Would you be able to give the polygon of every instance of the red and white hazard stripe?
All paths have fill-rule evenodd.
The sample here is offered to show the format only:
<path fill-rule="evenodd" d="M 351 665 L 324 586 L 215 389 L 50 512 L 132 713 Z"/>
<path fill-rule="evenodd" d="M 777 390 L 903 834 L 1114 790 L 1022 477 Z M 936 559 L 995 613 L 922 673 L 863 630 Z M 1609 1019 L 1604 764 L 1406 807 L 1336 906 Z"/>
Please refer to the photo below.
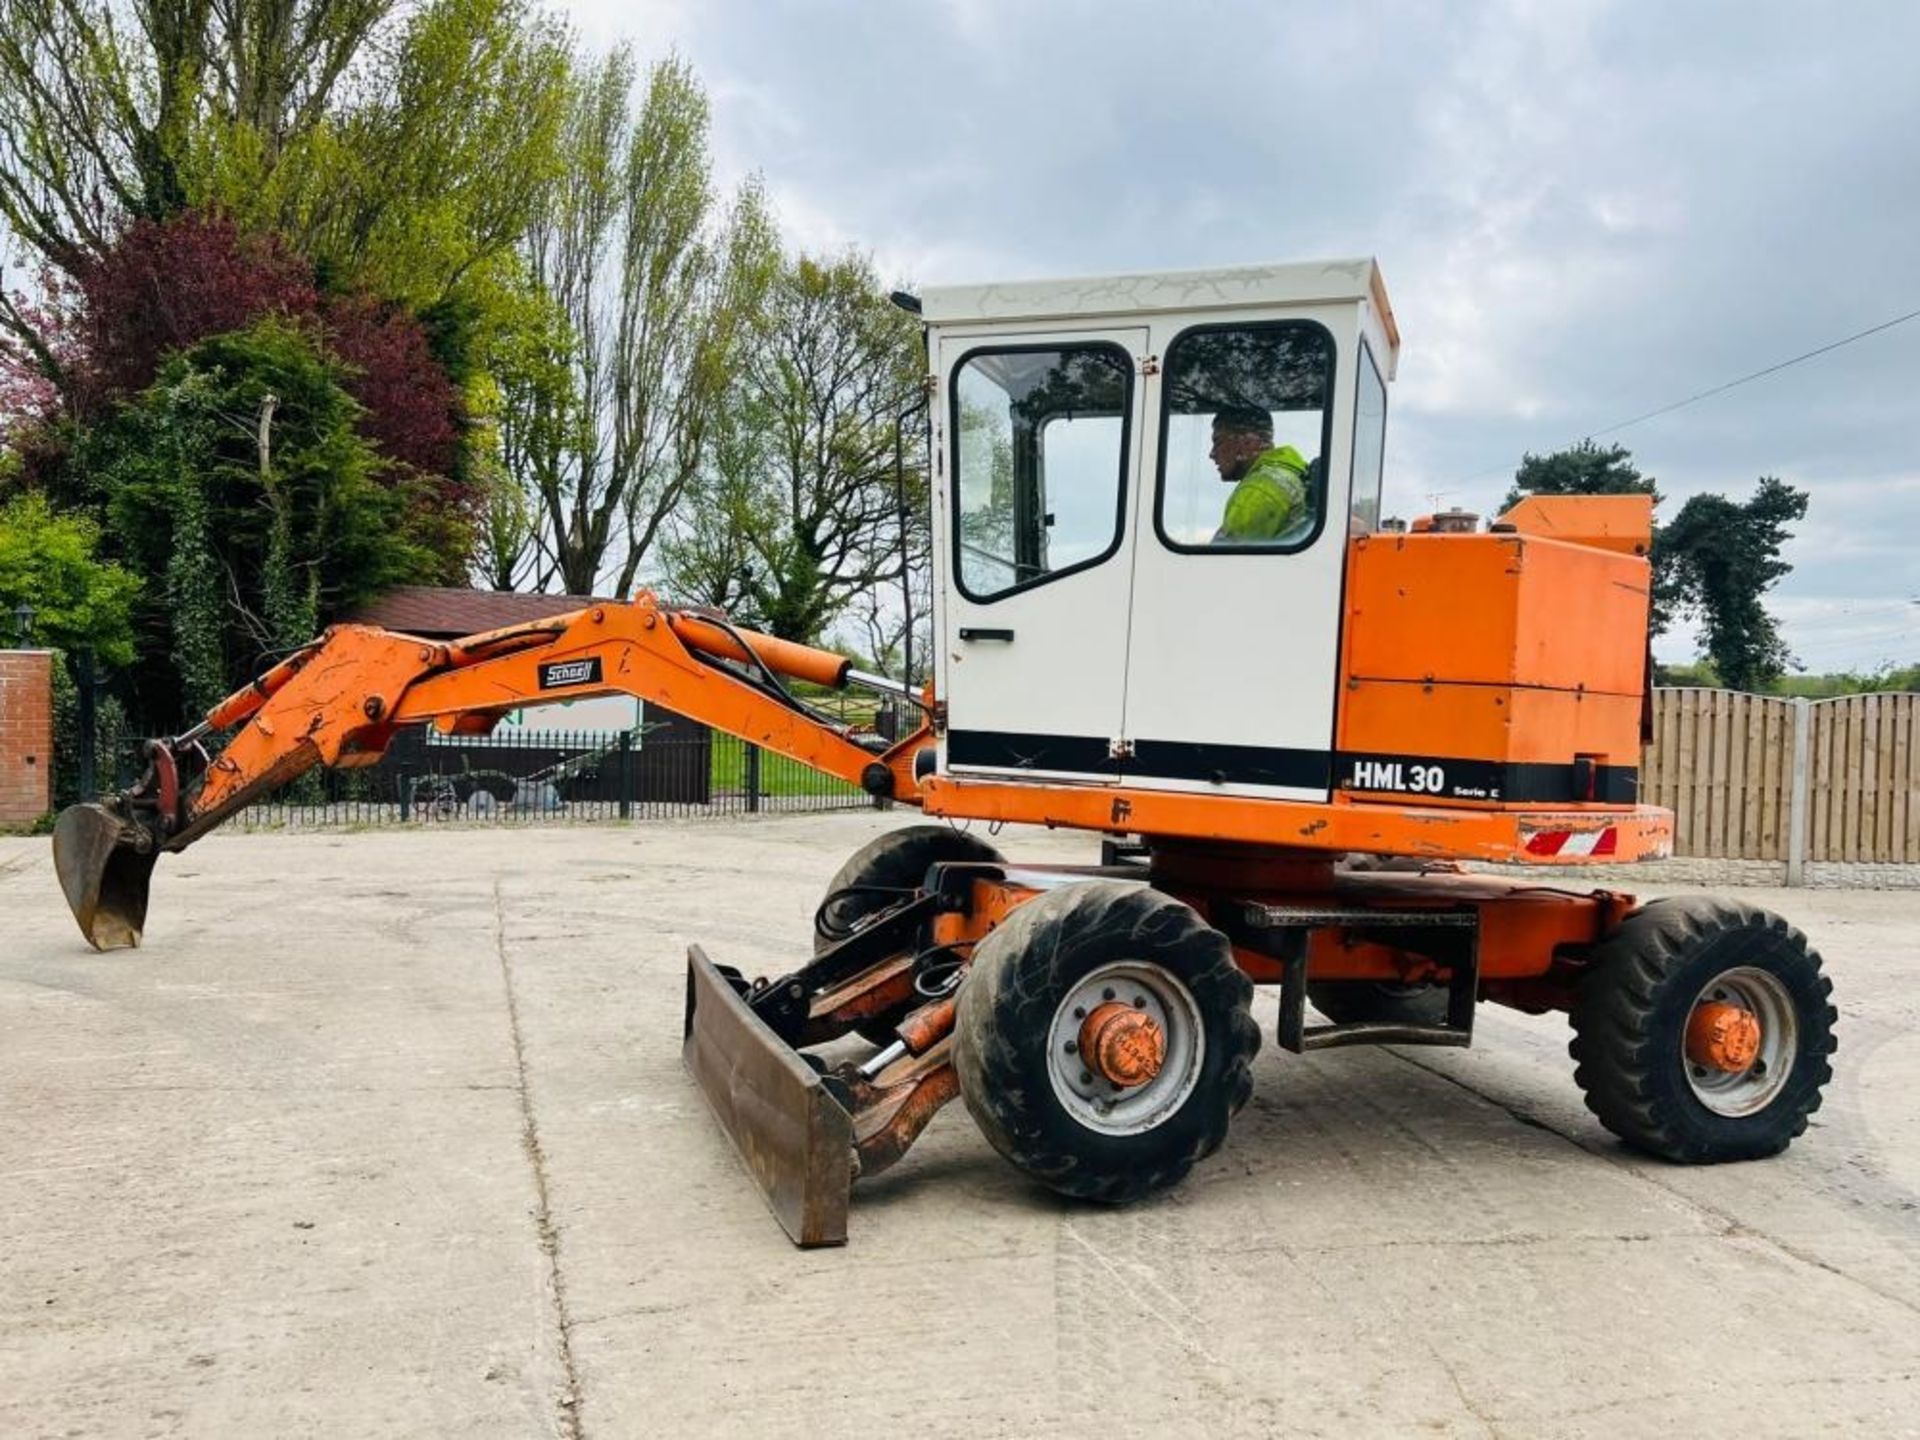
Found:
<path fill-rule="evenodd" d="M 1548 830 L 1534 831 L 1526 838 L 1525 849 L 1530 855 L 1559 858 L 1580 858 L 1613 855 L 1617 851 L 1618 827 L 1609 826 L 1602 829 L 1578 831 L 1564 830 Z"/>

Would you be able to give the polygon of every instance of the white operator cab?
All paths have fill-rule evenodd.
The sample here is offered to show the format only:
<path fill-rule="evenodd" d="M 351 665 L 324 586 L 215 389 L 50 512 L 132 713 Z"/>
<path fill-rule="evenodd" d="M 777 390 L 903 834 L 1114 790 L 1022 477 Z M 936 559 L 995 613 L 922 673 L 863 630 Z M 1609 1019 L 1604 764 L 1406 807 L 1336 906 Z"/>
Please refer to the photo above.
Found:
<path fill-rule="evenodd" d="M 934 381 L 933 420 L 936 687 L 948 708 L 938 767 L 955 778 L 1115 784 L 1185 792 L 1325 800 L 1331 789 L 1344 573 L 1350 536 L 1378 526 L 1387 385 L 1400 342 L 1376 262 L 1356 260 L 932 289 L 921 296 Z M 1267 416 L 1272 447 L 1291 446 L 1308 464 L 1306 513 L 1256 543 L 1219 533 L 1233 486 L 1210 459 L 1214 419 L 1225 411 L 1245 430 Z"/>

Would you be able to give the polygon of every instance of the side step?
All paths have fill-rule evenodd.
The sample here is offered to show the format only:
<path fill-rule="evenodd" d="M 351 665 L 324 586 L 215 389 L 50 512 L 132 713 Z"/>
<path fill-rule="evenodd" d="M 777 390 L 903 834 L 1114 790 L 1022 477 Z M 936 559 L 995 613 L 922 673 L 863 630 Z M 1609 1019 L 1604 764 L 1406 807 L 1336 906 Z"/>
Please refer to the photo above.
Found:
<path fill-rule="evenodd" d="M 1279 905 L 1260 902 L 1240 902 L 1220 917 L 1234 942 L 1279 960 L 1283 968 L 1277 1040 L 1282 1047 L 1293 1052 L 1362 1044 L 1429 1045 L 1463 1047 L 1470 1045 L 1478 988 L 1478 912 L 1470 907 L 1422 910 L 1351 909 Z M 1451 962 L 1447 1022 L 1433 1026 L 1370 1021 L 1306 1026 L 1307 937 L 1317 929 L 1337 929 L 1385 931 L 1464 931 L 1463 954 Z"/>

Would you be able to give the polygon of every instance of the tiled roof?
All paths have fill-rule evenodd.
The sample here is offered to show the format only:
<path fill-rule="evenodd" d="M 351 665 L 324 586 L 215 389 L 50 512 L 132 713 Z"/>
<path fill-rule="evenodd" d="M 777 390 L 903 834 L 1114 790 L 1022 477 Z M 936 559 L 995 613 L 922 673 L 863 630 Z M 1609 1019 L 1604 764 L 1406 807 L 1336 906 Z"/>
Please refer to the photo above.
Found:
<path fill-rule="evenodd" d="M 345 619 L 433 639 L 455 638 L 563 614 L 600 602 L 590 597 L 414 586 L 397 588 Z"/>

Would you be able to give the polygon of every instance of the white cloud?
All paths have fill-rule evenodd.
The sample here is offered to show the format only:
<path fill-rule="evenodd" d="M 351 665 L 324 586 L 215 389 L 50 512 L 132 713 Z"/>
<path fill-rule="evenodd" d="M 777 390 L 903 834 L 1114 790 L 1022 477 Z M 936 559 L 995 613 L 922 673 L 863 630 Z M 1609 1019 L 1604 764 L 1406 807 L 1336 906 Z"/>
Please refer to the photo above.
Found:
<path fill-rule="evenodd" d="M 883 273 L 924 283 L 1374 252 L 1381 255 L 1407 342 L 1390 421 L 1388 505 L 1423 510 L 1431 496 L 1490 512 L 1524 451 L 1544 451 L 1920 304 L 1920 90 L 1911 75 L 1920 11 L 1905 0 L 1867 0 L 1839 9 L 1775 0 L 1697 9 L 1582 0 L 1470 0 L 1431 8 L 1364 0 L 1333 8 L 1309 3 L 953 0 L 926 7 L 836 0 L 573 1 L 589 35 L 628 35 L 647 58 L 676 48 L 696 65 L 715 100 L 715 157 L 727 178 L 762 173 L 792 244 L 872 251 Z M 1817 668 L 1880 642 L 1808 605 L 1899 597 L 1920 585 L 1904 539 L 1920 516 L 1920 322 L 1620 434 L 1675 502 L 1706 487 L 1744 495 L 1767 472 L 1808 488 L 1814 501 L 1776 600 L 1795 651 Z"/>

